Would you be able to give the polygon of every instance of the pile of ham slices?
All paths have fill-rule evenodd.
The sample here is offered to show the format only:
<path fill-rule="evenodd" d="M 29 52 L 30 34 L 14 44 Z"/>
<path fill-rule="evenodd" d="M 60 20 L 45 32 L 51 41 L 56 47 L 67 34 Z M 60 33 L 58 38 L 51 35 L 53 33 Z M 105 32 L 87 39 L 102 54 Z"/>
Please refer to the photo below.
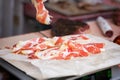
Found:
<path fill-rule="evenodd" d="M 44 37 L 36 38 L 29 40 L 24 41 L 20 41 L 14 45 L 12 49 L 12 53 L 17 54 L 25 55 L 26 56 L 30 59 L 39 59 L 44 60 L 48 59 L 53 60 L 53 59 L 58 60 L 68 60 L 78 57 L 86 57 L 90 55 L 99 54 L 100 54 L 103 49 L 104 51 L 104 45 L 106 44 L 97 42 L 92 42 L 89 40 L 91 39 L 86 36 L 82 34 L 78 34 L 80 35 L 71 35 L 60 37 L 46 38 Z"/>

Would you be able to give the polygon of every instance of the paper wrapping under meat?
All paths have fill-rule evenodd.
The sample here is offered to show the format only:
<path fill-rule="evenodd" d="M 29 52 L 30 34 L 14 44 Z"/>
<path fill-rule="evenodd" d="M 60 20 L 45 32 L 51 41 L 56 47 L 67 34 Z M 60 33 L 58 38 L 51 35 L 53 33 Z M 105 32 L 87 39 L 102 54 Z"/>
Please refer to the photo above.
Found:
<path fill-rule="evenodd" d="M 0 50 L 0 57 L 1 57 L 8 62 L 17 68 L 24 72 L 28 75 L 39 80 L 42 80 L 43 78 L 40 70 L 30 63 L 31 60 L 27 59 L 27 57 L 26 56 L 11 54 L 10 52 L 12 51 L 5 49 L 7 50 Z"/>
<path fill-rule="evenodd" d="M 74 75 L 83 76 L 99 71 L 116 65 L 120 64 L 120 46 L 114 43 L 108 41 L 104 39 L 91 35 L 85 35 L 92 39 L 93 42 L 101 42 L 105 43 L 105 51 L 104 51 L 100 54 L 91 55 L 87 57 L 73 58 L 75 59 L 69 60 L 32 60 L 26 59 L 28 58 L 24 56 L 20 56 L 18 55 L 12 54 L 9 52 L 3 50 L 2 54 L 3 53 L 5 53 L 0 55 L 2 55 L 1 57 L 8 60 L 10 59 L 11 60 L 22 61 L 29 62 L 35 66 L 37 66 L 34 68 L 38 67 L 42 74 L 42 78 L 50 78 L 63 76 L 67 76 Z M 18 64 L 13 64 L 16 65 Z M 17 67 L 19 67 L 18 65 Z M 22 69 L 21 67 L 20 69 Z M 32 72 L 33 74 L 33 71 Z"/>

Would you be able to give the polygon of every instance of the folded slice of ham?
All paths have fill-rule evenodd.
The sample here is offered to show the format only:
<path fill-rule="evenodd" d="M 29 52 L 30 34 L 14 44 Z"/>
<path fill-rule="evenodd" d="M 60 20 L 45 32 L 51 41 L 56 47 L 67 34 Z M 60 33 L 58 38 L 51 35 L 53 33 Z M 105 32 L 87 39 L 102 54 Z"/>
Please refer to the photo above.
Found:
<path fill-rule="evenodd" d="M 51 21 L 49 13 L 49 11 L 45 8 L 44 3 L 46 0 L 31 0 L 34 5 L 36 9 L 36 20 L 43 24 L 49 25 Z"/>

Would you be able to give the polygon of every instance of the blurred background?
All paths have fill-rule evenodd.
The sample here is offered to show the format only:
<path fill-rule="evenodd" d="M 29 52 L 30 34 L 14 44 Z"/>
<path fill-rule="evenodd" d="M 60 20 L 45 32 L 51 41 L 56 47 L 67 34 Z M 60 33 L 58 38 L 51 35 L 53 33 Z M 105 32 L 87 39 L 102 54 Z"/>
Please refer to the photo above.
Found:
<path fill-rule="evenodd" d="M 37 31 L 49 29 L 51 28 L 50 25 L 46 25 L 40 24 L 37 20 L 36 22 L 35 15 L 36 11 L 32 3 L 31 4 L 31 0 L 0 0 L 0 38 L 5 37 L 7 37 L 22 34 L 31 32 L 35 32 Z M 101 15 L 107 18 L 113 16 L 114 13 L 116 9 L 120 8 L 119 4 L 120 2 L 120 0 L 47 0 L 45 3 L 46 8 L 49 10 L 51 16 L 52 14 L 53 18 L 53 22 L 58 19 L 61 18 L 65 18 L 75 20 L 77 20 L 75 19 L 85 21 L 90 20 L 94 20 L 97 16 Z M 88 3 L 86 4 L 84 6 L 84 3 Z"/>

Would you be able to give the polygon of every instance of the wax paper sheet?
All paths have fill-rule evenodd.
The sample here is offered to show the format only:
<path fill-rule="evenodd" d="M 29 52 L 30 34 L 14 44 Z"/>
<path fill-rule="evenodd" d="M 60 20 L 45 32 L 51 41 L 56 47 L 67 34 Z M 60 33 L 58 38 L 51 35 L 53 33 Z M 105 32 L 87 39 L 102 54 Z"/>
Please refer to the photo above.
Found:
<path fill-rule="evenodd" d="M 59 77 L 64 76 L 68 76 L 72 75 L 83 76 L 93 73 L 97 72 L 98 71 L 103 70 L 110 67 L 120 64 L 120 46 L 114 43 L 99 37 L 87 34 L 85 35 L 91 39 L 91 42 L 101 42 L 105 43 L 104 51 L 103 51 L 99 54 L 91 55 L 87 57 L 83 57 L 75 58 L 71 60 L 30 60 L 25 56 L 18 55 L 12 54 L 11 53 L 11 52 L 5 50 L 1 50 L 0 53 L 5 53 L 0 55 L 3 59 L 18 61 L 21 61 L 28 62 L 34 66 L 34 68 L 40 69 L 38 70 L 41 72 L 42 76 L 42 78 L 46 79 L 47 78 Z M 18 64 L 13 64 L 16 65 Z"/>

